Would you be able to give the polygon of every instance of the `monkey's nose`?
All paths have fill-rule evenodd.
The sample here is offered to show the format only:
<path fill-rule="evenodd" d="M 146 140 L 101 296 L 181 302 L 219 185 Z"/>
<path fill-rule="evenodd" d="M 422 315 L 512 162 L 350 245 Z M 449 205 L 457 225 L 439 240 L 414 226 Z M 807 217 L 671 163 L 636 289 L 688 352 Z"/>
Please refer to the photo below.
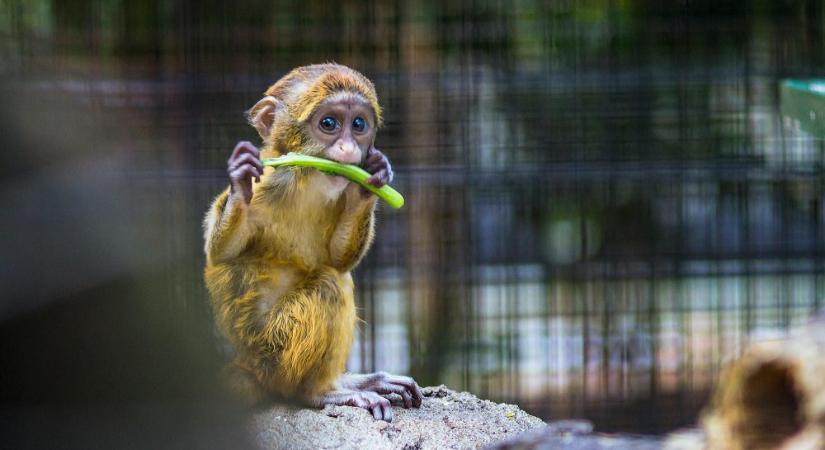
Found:
<path fill-rule="evenodd" d="M 342 163 L 355 164 L 360 163 L 360 149 L 354 143 L 348 142 L 343 142 L 339 141 L 331 150 L 329 157 L 332 159 Z"/>

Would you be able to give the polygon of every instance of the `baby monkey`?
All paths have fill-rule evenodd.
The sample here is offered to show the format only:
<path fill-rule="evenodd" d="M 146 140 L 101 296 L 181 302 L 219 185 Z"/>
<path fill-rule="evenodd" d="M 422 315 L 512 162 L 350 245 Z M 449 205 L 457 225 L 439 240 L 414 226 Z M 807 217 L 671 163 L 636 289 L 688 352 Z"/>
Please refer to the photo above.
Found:
<path fill-rule="evenodd" d="M 420 407 L 423 395 L 413 378 L 380 372 L 366 375 L 344 374 L 356 322 L 352 271 L 370 247 L 374 234 L 375 196 L 354 182 L 311 169 L 262 167 L 261 159 L 293 152 L 359 165 L 371 174 L 368 182 L 378 188 L 392 181 L 393 173 L 387 157 L 374 146 L 375 134 L 383 119 L 373 84 L 359 72 L 335 63 L 296 68 L 266 90 L 264 97 L 248 111 L 249 121 L 264 140 L 260 151 L 247 141 L 238 143 L 228 160 L 229 187 L 215 199 L 205 219 L 206 282 L 219 328 L 238 353 L 227 369 L 231 388 L 252 404 L 274 397 L 297 399 L 319 407 L 329 404 L 367 408 L 376 419 L 392 421 L 392 411 L 385 395 L 399 394 L 405 407 Z"/>

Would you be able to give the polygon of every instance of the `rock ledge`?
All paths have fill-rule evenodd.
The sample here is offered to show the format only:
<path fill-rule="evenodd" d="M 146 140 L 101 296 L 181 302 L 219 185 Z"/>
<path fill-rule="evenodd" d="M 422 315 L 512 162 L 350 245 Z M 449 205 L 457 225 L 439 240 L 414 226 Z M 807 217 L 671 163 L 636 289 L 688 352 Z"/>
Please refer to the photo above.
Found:
<path fill-rule="evenodd" d="M 278 405 L 254 415 L 251 425 L 254 440 L 262 449 L 316 449 L 333 448 L 366 450 L 373 449 L 383 449 L 478 448 L 510 438 L 524 431 L 546 427 L 543 421 L 526 413 L 515 405 L 499 404 L 478 398 L 468 392 L 455 392 L 442 385 L 423 388 L 425 399 L 420 409 L 403 409 L 399 398 L 393 402 L 394 421 L 390 423 L 374 420 L 366 410 L 352 407 L 329 406 L 322 410 L 306 409 Z"/>

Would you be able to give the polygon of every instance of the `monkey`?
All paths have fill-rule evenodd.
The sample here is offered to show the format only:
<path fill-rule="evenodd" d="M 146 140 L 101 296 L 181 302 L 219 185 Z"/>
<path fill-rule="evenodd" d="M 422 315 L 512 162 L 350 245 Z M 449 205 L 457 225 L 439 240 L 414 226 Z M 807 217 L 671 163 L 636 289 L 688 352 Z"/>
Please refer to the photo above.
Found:
<path fill-rule="evenodd" d="M 229 186 L 215 198 L 204 220 L 206 262 L 204 276 L 218 328 L 237 352 L 226 368 L 230 388 L 249 404 L 260 404 L 268 399 L 293 399 L 319 408 L 329 404 L 366 408 L 378 420 L 392 421 L 393 415 L 387 395 L 399 394 L 405 408 L 422 406 L 423 393 L 413 378 L 380 372 L 364 375 L 344 373 L 357 319 L 354 301 L 354 285 L 351 273 L 369 249 L 374 239 L 376 196 L 348 179 L 305 168 L 264 167 L 260 159 L 295 152 L 361 166 L 371 175 L 367 182 L 377 187 L 390 183 L 394 175 L 388 158 L 374 146 L 376 132 L 383 120 L 374 84 L 357 70 L 333 63 L 297 67 L 268 88 L 261 99 L 246 114 L 263 141 L 260 149 L 245 141 L 237 143 L 227 162 Z"/>

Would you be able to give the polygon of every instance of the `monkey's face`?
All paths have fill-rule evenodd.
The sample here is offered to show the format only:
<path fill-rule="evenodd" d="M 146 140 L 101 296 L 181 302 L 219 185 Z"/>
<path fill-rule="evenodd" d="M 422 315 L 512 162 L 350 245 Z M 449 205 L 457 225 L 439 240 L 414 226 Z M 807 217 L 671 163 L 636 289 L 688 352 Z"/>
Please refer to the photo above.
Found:
<path fill-rule="evenodd" d="M 368 151 L 374 142 L 376 130 L 376 116 L 369 102 L 360 95 L 348 92 L 341 92 L 331 96 L 319 105 L 307 121 L 305 125 L 307 133 L 318 146 L 316 151 L 322 157 L 343 163 L 360 165 L 366 157 Z"/>

